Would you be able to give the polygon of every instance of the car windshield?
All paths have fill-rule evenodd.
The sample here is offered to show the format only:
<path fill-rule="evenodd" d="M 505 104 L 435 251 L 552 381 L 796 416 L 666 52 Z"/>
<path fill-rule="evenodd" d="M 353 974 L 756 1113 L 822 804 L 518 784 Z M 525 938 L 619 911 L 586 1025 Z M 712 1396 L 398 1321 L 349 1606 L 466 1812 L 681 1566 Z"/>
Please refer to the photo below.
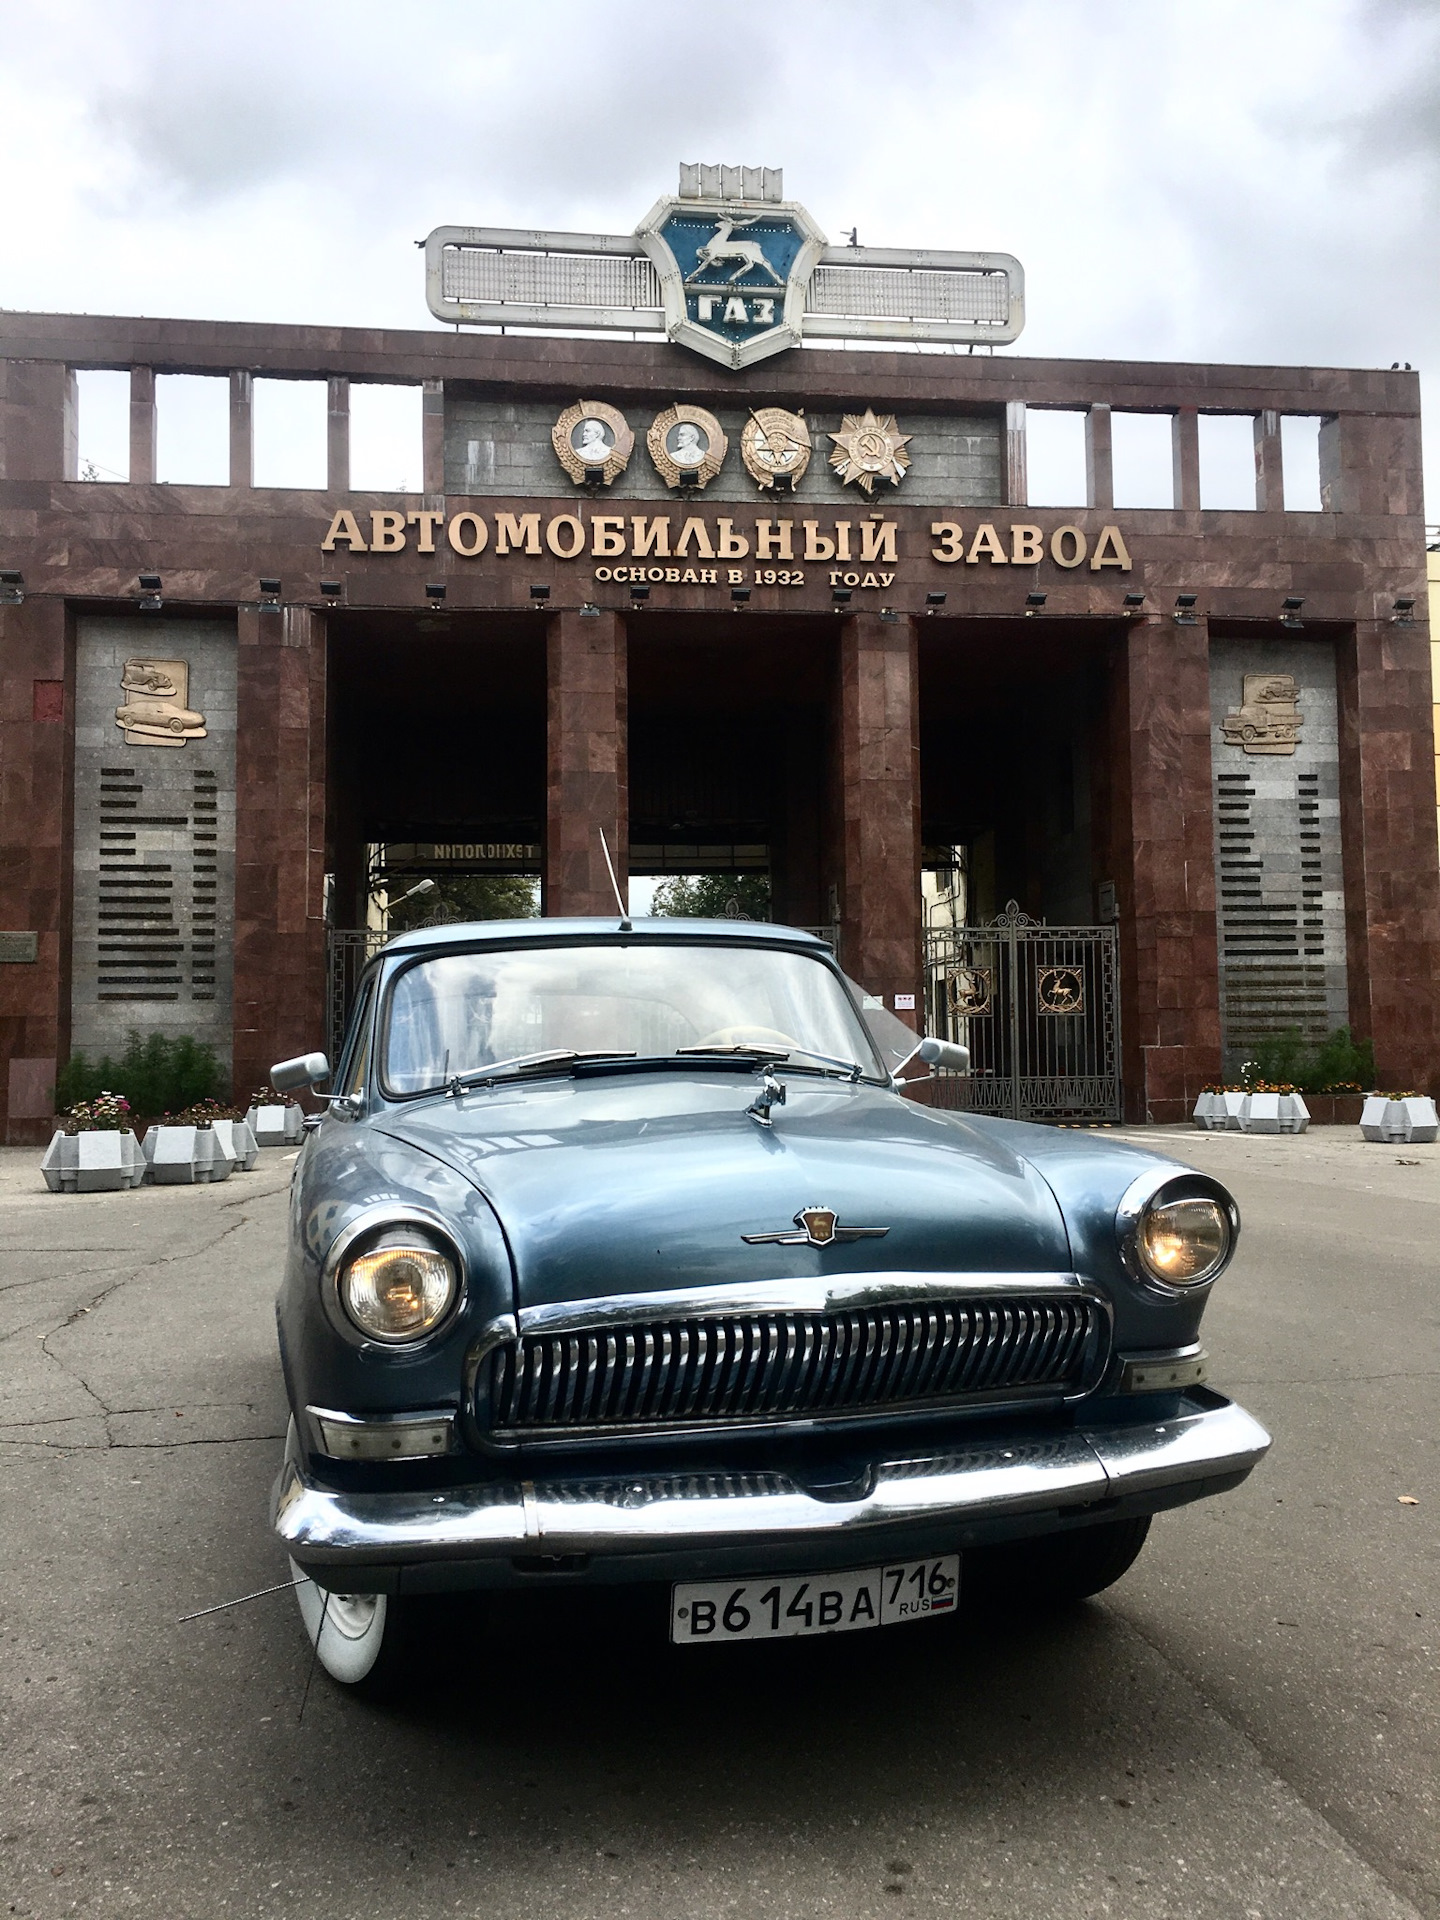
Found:
<path fill-rule="evenodd" d="M 819 957 L 775 948 L 716 942 L 645 942 L 441 952 L 407 968 L 391 987 L 384 1043 L 384 1083 L 391 1094 L 422 1093 L 488 1067 L 557 1052 L 674 1056 L 688 1049 L 745 1050 L 858 1066 L 866 1077 L 884 1077 L 873 1047 L 837 976 Z"/>

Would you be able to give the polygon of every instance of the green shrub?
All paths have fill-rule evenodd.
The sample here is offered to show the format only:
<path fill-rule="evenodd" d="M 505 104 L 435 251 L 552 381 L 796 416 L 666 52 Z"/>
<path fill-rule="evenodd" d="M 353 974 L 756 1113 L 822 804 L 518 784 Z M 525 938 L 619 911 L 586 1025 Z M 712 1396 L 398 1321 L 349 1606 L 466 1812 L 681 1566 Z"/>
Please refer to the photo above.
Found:
<path fill-rule="evenodd" d="M 1320 1093 L 1336 1088 L 1373 1088 L 1377 1079 L 1372 1043 L 1368 1040 L 1356 1042 L 1348 1025 L 1337 1028 L 1318 1049 L 1307 1048 L 1298 1027 L 1289 1028 L 1258 1043 L 1242 1070 L 1242 1080 L 1247 1086 L 1259 1082 L 1294 1086 L 1303 1092 Z"/>
<path fill-rule="evenodd" d="M 123 1053 L 116 1059 L 107 1055 L 93 1061 L 81 1052 L 73 1055 L 57 1078 L 55 1093 L 57 1108 L 66 1109 L 95 1098 L 103 1091 L 113 1089 L 123 1094 L 136 1115 L 153 1116 L 176 1112 L 224 1093 L 225 1076 L 213 1049 L 189 1036 L 168 1036 L 157 1032 L 144 1036 L 131 1028 Z"/>

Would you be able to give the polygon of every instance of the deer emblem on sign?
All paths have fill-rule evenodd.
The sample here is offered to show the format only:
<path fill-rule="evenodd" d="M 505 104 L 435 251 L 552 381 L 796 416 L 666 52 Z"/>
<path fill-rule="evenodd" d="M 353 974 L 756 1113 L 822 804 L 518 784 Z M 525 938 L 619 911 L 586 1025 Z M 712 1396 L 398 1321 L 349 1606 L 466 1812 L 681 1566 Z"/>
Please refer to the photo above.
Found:
<path fill-rule="evenodd" d="M 785 281 L 767 259 L 760 244 L 754 240 L 738 240 L 731 238 L 735 232 L 755 224 L 762 216 L 756 215 L 742 221 L 727 213 L 718 217 L 715 233 L 698 247 L 695 273 L 686 281 L 687 287 L 699 284 L 699 276 L 711 268 L 719 268 L 732 261 L 737 263 L 723 284 L 733 285 L 751 269 L 763 271 L 775 287 L 784 287 Z"/>

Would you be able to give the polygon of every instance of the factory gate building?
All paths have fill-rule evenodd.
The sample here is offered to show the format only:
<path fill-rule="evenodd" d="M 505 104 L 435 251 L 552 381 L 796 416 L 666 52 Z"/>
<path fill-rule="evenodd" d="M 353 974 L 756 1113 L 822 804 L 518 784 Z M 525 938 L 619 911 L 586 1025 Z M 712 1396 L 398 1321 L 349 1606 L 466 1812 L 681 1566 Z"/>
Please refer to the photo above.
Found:
<path fill-rule="evenodd" d="M 1175 1121 L 1264 1034 L 1293 1024 L 1314 1038 L 1345 1022 L 1374 1041 L 1383 1083 L 1434 1087 L 1440 918 L 1417 382 L 1411 372 L 1040 361 L 1008 353 L 906 352 L 878 340 L 725 359 L 679 339 L 246 325 L 0 313 L 0 1107 L 11 1142 L 43 1136 L 58 1062 L 114 1045 L 128 1026 L 192 1033 L 218 1046 L 243 1091 L 278 1058 L 325 1044 L 336 942 L 371 919 L 377 874 L 391 893 L 425 875 L 536 874 L 546 915 L 613 913 L 601 832 L 624 875 L 764 872 L 775 919 L 826 931 L 865 991 L 971 1041 L 982 1070 L 964 1098 L 1008 1110 L 1023 1058 L 1042 1093 L 1026 1111 L 1105 1115 L 1110 1072 L 1127 1116 Z M 252 384 L 263 377 L 326 383 L 329 485 L 311 492 L 252 485 Z M 165 372 L 219 375 L 229 383 L 229 485 L 156 483 L 155 382 Z M 349 484 L 349 400 L 368 381 L 423 390 L 422 492 L 362 493 Z M 76 374 L 96 367 L 129 373 L 131 469 L 123 482 L 79 478 L 75 446 Z M 1027 423 L 1056 408 L 1084 416 L 1086 504 L 1061 510 L 1027 504 Z M 1173 506 L 1114 506 L 1111 423 L 1125 413 L 1164 417 L 1173 443 Z M 1207 510 L 1200 497 L 1200 421 L 1218 414 L 1253 423 L 1255 508 Z M 1285 417 L 1318 418 L 1319 505 L 1286 509 Z M 963 912 L 940 911 L 962 870 Z"/>

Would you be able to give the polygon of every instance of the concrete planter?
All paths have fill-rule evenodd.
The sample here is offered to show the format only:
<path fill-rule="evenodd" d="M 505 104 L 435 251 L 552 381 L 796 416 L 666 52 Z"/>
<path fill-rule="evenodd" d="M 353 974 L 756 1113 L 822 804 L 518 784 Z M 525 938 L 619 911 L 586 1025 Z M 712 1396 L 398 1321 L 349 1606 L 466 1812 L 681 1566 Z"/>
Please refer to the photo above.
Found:
<path fill-rule="evenodd" d="M 212 1123 L 212 1129 L 222 1147 L 232 1160 L 235 1171 L 247 1172 L 253 1169 L 258 1157 L 258 1144 L 250 1127 L 245 1120 L 217 1120 Z"/>
<path fill-rule="evenodd" d="M 1227 1090 L 1215 1093 L 1203 1093 L 1198 1096 L 1192 1117 L 1196 1126 L 1204 1130 L 1241 1130 L 1243 1104 L 1247 1096 L 1238 1091 Z"/>
<path fill-rule="evenodd" d="M 112 1131 L 87 1131 L 72 1135 L 56 1131 L 42 1159 L 42 1174 L 50 1191 L 79 1192 L 115 1191 L 139 1186 L 144 1173 L 144 1161 L 133 1131 L 128 1129 Z"/>
<path fill-rule="evenodd" d="M 228 1178 L 237 1161 L 228 1141 L 217 1136 L 214 1126 L 203 1128 L 191 1125 L 161 1126 L 148 1129 L 143 1144 L 147 1177 L 157 1184 L 186 1184 L 221 1181 Z"/>
<path fill-rule="evenodd" d="M 252 1107 L 247 1111 L 246 1122 L 259 1146 L 264 1147 L 298 1144 L 303 1138 L 303 1113 L 299 1106 L 292 1103 Z"/>
<path fill-rule="evenodd" d="M 1296 1094 L 1256 1093 L 1243 1095 L 1239 1123 L 1242 1131 L 1259 1134 L 1300 1133 L 1306 1130 L 1311 1119 L 1303 1096 Z"/>
<path fill-rule="evenodd" d="M 1361 1135 L 1367 1140 L 1388 1143 L 1433 1143 L 1440 1134 L 1440 1120 L 1434 1099 L 1426 1096 L 1414 1096 L 1398 1100 L 1373 1095 L 1366 1097 L 1360 1120 Z"/>

